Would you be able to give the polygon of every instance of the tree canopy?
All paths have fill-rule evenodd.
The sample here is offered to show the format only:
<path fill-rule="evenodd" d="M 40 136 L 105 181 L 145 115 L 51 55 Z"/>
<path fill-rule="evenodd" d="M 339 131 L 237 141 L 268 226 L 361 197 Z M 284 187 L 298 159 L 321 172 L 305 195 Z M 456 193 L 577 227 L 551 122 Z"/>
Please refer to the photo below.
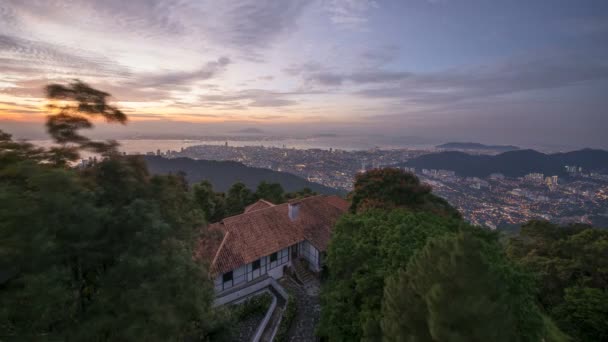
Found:
<path fill-rule="evenodd" d="M 519 235 L 510 239 L 507 246 L 507 251 L 510 257 L 535 275 L 539 289 L 538 300 L 541 305 L 553 318 L 561 328 L 578 340 L 585 341 L 598 341 L 608 339 L 608 275 L 608 231 L 578 224 L 563 227 L 546 221 L 532 221 L 522 227 Z"/>
<path fill-rule="evenodd" d="M 358 214 L 352 214 L 342 217 L 335 226 L 327 254 L 326 263 L 329 270 L 328 278 L 323 287 L 321 296 L 322 306 L 321 320 L 319 330 L 320 335 L 328 337 L 333 341 L 380 340 L 382 335 L 380 326 L 382 298 L 386 279 L 407 265 L 408 261 L 417 250 L 423 247 L 429 238 L 456 232 L 463 222 L 427 213 L 416 213 L 401 209 L 387 211 L 375 209 Z"/>
<path fill-rule="evenodd" d="M 382 326 L 385 341 L 539 341 L 544 333 L 544 324 L 542 316 L 535 302 L 533 281 L 529 275 L 520 271 L 505 258 L 496 235 L 478 228 L 472 228 L 430 240 L 409 262 L 407 266 L 389 279 L 384 291 Z"/>
<path fill-rule="evenodd" d="M 431 193 L 431 186 L 421 183 L 419 179 L 412 173 L 395 168 L 384 168 L 382 169 L 374 169 L 357 175 L 355 179 L 354 189 L 351 195 L 351 212 L 358 212 L 373 208 L 388 210 L 395 208 L 403 208 L 415 211 L 427 211 L 442 216 L 460 218 L 460 213 L 442 198 Z"/>
<path fill-rule="evenodd" d="M 113 144 L 93 142 L 75 132 L 90 125 L 84 115 L 100 115 L 110 121 L 123 122 L 127 119 L 120 111 L 104 102 L 109 95 L 95 90 L 78 81 L 66 86 L 52 85 L 46 88 L 50 99 L 68 100 L 68 104 L 57 107 L 59 112 L 50 116 L 47 127 L 60 148 L 43 150 L 26 143 L 15 142 L 4 132 L 0 133 L 0 290 L 0 338 L 19 340 L 163 341 L 193 338 L 200 340 L 220 339 L 226 319 L 222 312 L 211 308 L 213 292 L 205 265 L 193 259 L 195 244 L 200 234 L 204 234 L 204 216 L 181 175 L 150 176 L 142 159 L 107 152 L 103 160 L 84 169 L 71 168 L 68 163 L 82 148 L 106 153 Z M 77 119 L 64 121 L 66 115 Z M 65 150 L 73 152 L 66 157 Z"/>

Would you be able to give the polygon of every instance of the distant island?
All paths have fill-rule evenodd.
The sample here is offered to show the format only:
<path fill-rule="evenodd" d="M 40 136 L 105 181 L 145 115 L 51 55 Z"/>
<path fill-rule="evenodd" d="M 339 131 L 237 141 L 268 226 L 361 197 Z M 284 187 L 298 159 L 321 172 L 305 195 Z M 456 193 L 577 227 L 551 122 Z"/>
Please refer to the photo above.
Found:
<path fill-rule="evenodd" d="M 450 142 L 448 143 L 435 146 L 439 149 L 450 150 L 487 150 L 501 152 L 505 152 L 509 151 L 520 150 L 520 148 L 516 146 L 510 145 L 487 145 L 479 143 L 467 142 Z"/>
<path fill-rule="evenodd" d="M 192 184 L 204 180 L 208 180 L 213 186 L 214 190 L 225 192 L 237 181 L 242 181 L 249 189 L 255 189 L 261 181 L 279 183 L 285 191 L 290 192 L 298 191 L 304 188 L 309 188 L 313 191 L 322 194 L 342 194 L 339 190 L 306 180 L 293 174 L 266 169 L 246 166 L 242 163 L 229 161 L 196 160 L 188 158 L 174 158 L 170 159 L 157 156 L 144 156 L 149 169 L 152 174 L 175 174 L 181 171 L 186 173 L 186 179 Z"/>
<path fill-rule="evenodd" d="M 608 151 L 602 150 L 585 149 L 581 150 L 563 153 L 546 154 L 533 150 L 521 150 L 505 152 L 494 156 L 484 155 L 473 155 L 462 152 L 450 151 L 423 155 L 400 165 L 422 169 L 442 169 L 455 171 L 457 175 L 468 177 L 486 177 L 493 173 L 501 173 L 509 177 L 520 177 L 530 173 L 538 172 L 547 175 L 558 175 L 563 176 L 567 175 L 565 167 L 567 165 L 582 167 L 585 171 L 593 171 L 604 172 L 608 171 Z"/>

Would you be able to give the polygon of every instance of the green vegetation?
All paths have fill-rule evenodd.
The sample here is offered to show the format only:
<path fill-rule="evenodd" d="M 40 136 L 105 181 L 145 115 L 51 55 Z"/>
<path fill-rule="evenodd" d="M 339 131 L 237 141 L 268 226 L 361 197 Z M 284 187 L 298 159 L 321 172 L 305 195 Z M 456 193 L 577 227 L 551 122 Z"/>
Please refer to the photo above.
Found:
<path fill-rule="evenodd" d="M 529 275 L 521 272 L 504 257 L 496 234 L 474 228 L 432 239 L 409 261 L 407 268 L 388 280 L 384 292 L 382 326 L 385 341 L 539 341 L 543 333 L 543 318 L 535 302 L 533 282 Z"/>
<path fill-rule="evenodd" d="M 258 295 L 252 297 L 241 303 L 233 305 L 229 308 L 234 319 L 240 321 L 256 315 L 265 315 L 269 308 L 271 304 L 272 300 L 272 295 L 266 292 L 265 293 Z"/>
<path fill-rule="evenodd" d="M 544 308 L 538 305 L 536 296 L 538 292 L 533 274 L 510 259 L 504 249 L 499 234 L 465 223 L 446 202 L 432 195 L 429 188 L 421 184 L 414 175 L 393 169 L 371 171 L 358 177 L 352 197 L 351 214 L 343 216 L 335 226 L 326 260 L 329 275 L 321 291 L 322 312 L 318 334 L 330 341 L 566 341 L 570 340 L 545 313 Z M 590 303 L 600 303 L 602 298 L 595 292 Z"/>
<path fill-rule="evenodd" d="M 376 169 L 357 175 L 354 185 L 354 190 L 351 195 L 351 212 L 355 213 L 370 209 L 377 208 L 385 210 L 389 210 L 395 208 L 403 208 L 412 211 L 421 211 L 430 212 L 440 216 L 460 218 L 460 213 L 443 199 L 431 193 L 431 187 L 420 182 L 418 178 L 412 173 L 393 168 L 386 168 L 384 169 Z"/>
<path fill-rule="evenodd" d="M 507 251 L 510 257 L 536 276 L 539 289 L 538 301 L 561 328 L 577 340 L 584 341 L 602 341 L 608 339 L 608 231 L 583 225 L 573 225 L 562 227 L 545 221 L 532 221 L 522 227 L 519 235 L 510 239 L 507 246 Z"/>
<path fill-rule="evenodd" d="M 213 292 L 205 267 L 191 258 L 204 216 L 182 176 L 150 176 L 142 159 L 118 155 L 113 142 L 94 142 L 78 133 L 79 129 L 92 127 L 87 117 L 101 116 L 110 121 L 125 122 L 126 116 L 104 102 L 108 94 L 97 91 L 78 81 L 66 86 L 52 85 L 47 88 L 49 98 L 67 101 L 61 106 L 53 104 L 50 108 L 58 112 L 49 117 L 47 128 L 59 146 L 48 150 L 38 149 L 29 144 L 14 142 L 7 133 L 0 133 L 0 271 L 0 338 L 15 340 L 158 341 L 179 341 L 189 338 L 200 340 L 221 340 L 225 329 L 223 313 L 210 308 Z M 103 154 L 104 160 L 81 171 L 68 167 L 83 148 Z"/>
<path fill-rule="evenodd" d="M 297 304 L 293 296 L 290 294 L 287 300 L 286 307 L 281 320 L 279 327 L 277 328 L 277 332 L 275 336 L 274 341 L 279 342 L 284 342 L 288 341 L 288 334 L 297 313 Z"/>
<path fill-rule="evenodd" d="M 259 184 L 255 192 L 247 188 L 244 183 L 238 182 L 232 185 L 226 195 L 220 192 L 214 192 L 211 183 L 207 181 L 203 181 L 193 185 L 193 189 L 195 200 L 208 222 L 217 222 L 226 217 L 243 213 L 246 207 L 261 199 L 268 201 L 274 204 L 284 203 L 288 200 L 317 195 L 307 187 L 300 191 L 289 193 L 284 192 L 282 186 L 278 183 L 269 183 L 264 181 Z"/>
<path fill-rule="evenodd" d="M 336 341 L 352 341 L 364 339 L 380 340 L 382 335 L 380 324 L 382 302 L 385 280 L 399 270 L 406 267 L 409 260 L 417 250 L 423 247 L 429 238 L 457 232 L 462 222 L 426 213 L 415 213 L 400 209 L 385 211 L 376 209 L 357 214 L 345 215 L 335 226 L 326 261 L 329 271 L 329 275 L 322 292 L 322 313 L 319 333 Z"/>

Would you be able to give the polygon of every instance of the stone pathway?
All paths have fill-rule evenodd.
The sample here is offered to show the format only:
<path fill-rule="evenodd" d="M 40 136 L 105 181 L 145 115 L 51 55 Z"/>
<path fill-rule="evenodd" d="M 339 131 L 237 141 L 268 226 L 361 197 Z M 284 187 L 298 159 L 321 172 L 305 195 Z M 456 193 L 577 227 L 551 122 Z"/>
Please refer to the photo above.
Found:
<path fill-rule="evenodd" d="M 318 296 L 320 291 L 320 282 L 318 278 L 308 269 L 305 261 L 299 260 L 294 263 L 295 272 L 298 278 L 303 285 L 304 288 L 309 296 Z"/>
<path fill-rule="evenodd" d="M 279 282 L 295 299 L 297 307 L 297 312 L 289 333 L 289 341 L 298 342 L 309 342 L 318 341 L 318 338 L 314 335 L 316 327 L 320 318 L 320 314 L 319 287 L 313 290 L 314 284 L 307 284 L 301 285 L 288 276 L 284 276 Z"/>

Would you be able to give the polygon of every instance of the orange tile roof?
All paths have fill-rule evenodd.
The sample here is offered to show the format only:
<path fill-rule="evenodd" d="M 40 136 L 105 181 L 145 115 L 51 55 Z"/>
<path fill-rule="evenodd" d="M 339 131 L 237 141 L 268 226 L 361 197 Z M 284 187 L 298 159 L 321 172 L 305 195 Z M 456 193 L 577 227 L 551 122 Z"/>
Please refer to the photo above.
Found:
<path fill-rule="evenodd" d="M 320 251 L 326 251 L 331 235 L 331 230 L 337 219 L 348 210 L 349 203 L 336 196 L 326 196 L 320 195 L 289 202 L 300 206 L 297 218 L 293 221 L 288 217 L 289 204 L 285 203 L 247 211 L 242 214 L 226 218 L 220 222 L 209 226 L 207 230 L 215 232 L 222 231 L 221 239 L 216 235 L 214 239 L 201 239 L 197 255 L 211 262 L 211 270 L 212 274 L 224 273 L 290 246 L 302 241 L 307 240 Z"/>

